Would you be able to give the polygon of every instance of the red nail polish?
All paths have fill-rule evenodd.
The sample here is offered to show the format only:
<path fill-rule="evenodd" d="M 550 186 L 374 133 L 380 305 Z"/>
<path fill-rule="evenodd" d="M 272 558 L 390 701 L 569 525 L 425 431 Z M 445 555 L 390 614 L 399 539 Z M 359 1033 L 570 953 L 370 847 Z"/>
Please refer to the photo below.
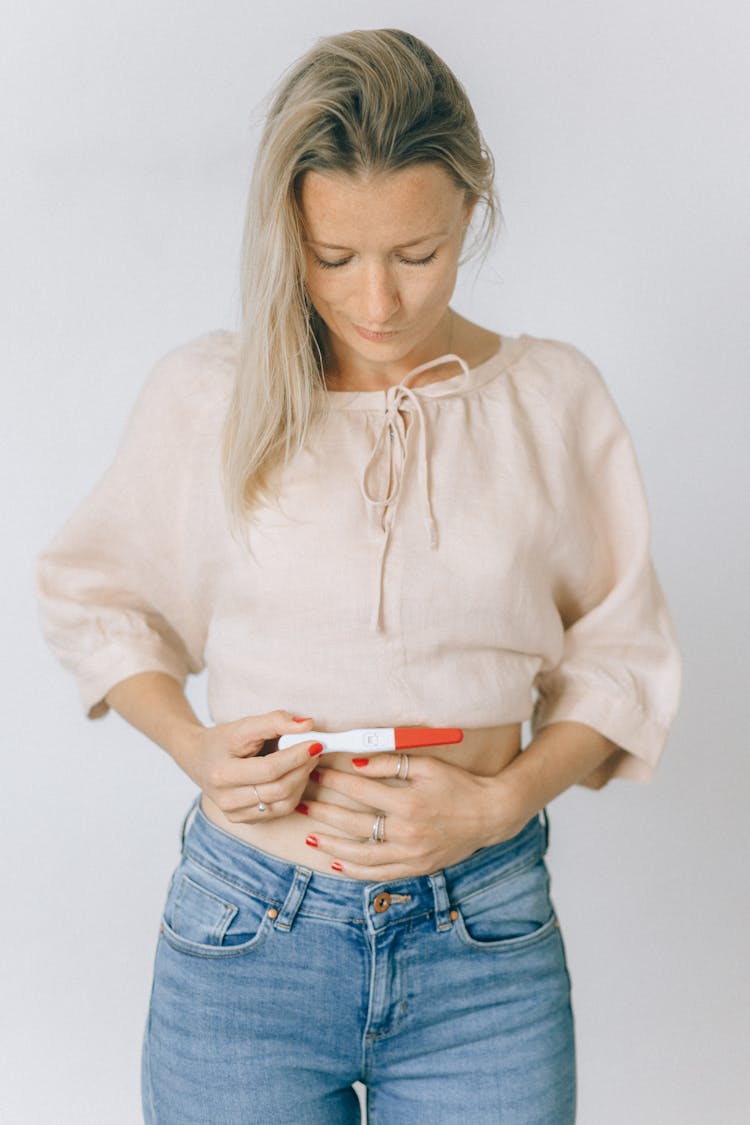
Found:
<path fill-rule="evenodd" d="M 343 865 L 339 861 L 335 861 L 331 866 L 331 869 L 335 871 L 339 871 L 339 872 L 343 870 Z"/>
<path fill-rule="evenodd" d="M 309 755 L 314 756 L 321 753 L 324 749 L 323 744 L 319 742 L 314 742 L 309 748 Z"/>
<path fill-rule="evenodd" d="M 318 847 L 319 843 L 317 837 L 313 835 L 308 835 L 305 841 L 308 846 L 314 847 Z"/>
<path fill-rule="evenodd" d="M 300 802 L 296 807 L 295 811 L 302 814 L 309 815 L 309 808 L 304 802 Z"/>
<path fill-rule="evenodd" d="M 310 721 L 310 717 L 293 717 L 292 721 L 299 723 Z"/>
<path fill-rule="evenodd" d="M 318 783 L 320 782 L 320 774 L 317 769 L 313 769 L 310 773 L 309 777 L 315 782 Z"/>
<path fill-rule="evenodd" d="M 368 765 L 370 759 L 366 758 L 352 758 L 352 764 L 356 767 L 362 767 Z"/>

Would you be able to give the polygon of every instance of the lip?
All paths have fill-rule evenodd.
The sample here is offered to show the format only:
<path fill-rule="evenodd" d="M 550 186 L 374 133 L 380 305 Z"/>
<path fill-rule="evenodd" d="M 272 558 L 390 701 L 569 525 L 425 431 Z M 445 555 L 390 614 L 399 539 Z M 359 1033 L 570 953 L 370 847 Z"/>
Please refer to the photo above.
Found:
<path fill-rule="evenodd" d="M 398 334 L 397 331 L 373 332 L 354 324 L 354 328 L 361 337 L 372 342 L 383 342 L 391 339 Z"/>

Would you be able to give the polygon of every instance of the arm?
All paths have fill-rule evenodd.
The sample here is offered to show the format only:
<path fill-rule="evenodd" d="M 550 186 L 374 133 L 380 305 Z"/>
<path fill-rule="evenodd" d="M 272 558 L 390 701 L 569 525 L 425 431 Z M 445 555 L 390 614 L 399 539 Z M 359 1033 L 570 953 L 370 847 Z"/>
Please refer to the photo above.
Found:
<path fill-rule="evenodd" d="M 204 507 L 206 467 L 200 428 L 202 404 L 196 389 L 199 370 L 189 347 L 169 354 L 156 363 L 140 391 L 110 466 L 37 558 L 36 587 L 41 627 L 51 650 L 77 682 L 85 714 L 92 719 L 102 718 L 110 708 L 106 697 L 113 686 L 138 673 L 159 672 L 183 684 L 189 675 L 202 671 L 206 624 L 194 562 L 201 553 L 190 537 L 194 527 L 209 526 Z"/>
<path fill-rule="evenodd" d="M 559 549 L 552 570 L 554 599 L 562 627 L 558 652 L 547 656 L 534 681 L 537 696 L 530 721 L 533 741 L 547 726 L 569 721 L 595 729 L 612 742 L 612 754 L 577 782 L 598 789 L 614 776 L 649 782 L 661 755 L 679 703 L 681 661 L 673 623 L 652 558 L 650 516 L 645 490 L 632 439 L 600 374 L 586 358 L 566 347 L 576 360 L 567 379 L 571 387 L 554 408 L 560 437 L 560 452 L 556 460 L 558 485 L 557 506 L 560 514 Z"/>
<path fill-rule="evenodd" d="M 539 731 L 525 749 L 492 781 L 496 787 L 492 793 L 492 805 L 514 810 L 519 830 L 535 814 L 571 786 L 585 782 L 590 785 L 603 774 L 610 759 L 620 752 L 616 744 L 594 729 L 579 722 L 562 721 L 550 724 Z M 499 835 L 490 815 L 488 819 L 490 842 L 498 842 L 505 837 Z"/>
<path fill-rule="evenodd" d="M 163 672 L 147 671 L 128 677 L 113 686 L 105 696 L 106 703 L 130 724 L 167 752 L 182 769 L 190 757 L 204 727 L 195 714 L 186 697 L 179 682 L 173 677 Z"/>
<path fill-rule="evenodd" d="M 206 728 L 197 719 L 181 689 L 187 677 L 202 670 L 212 591 L 209 580 L 212 540 L 220 532 L 221 508 L 215 477 L 215 441 L 223 414 L 222 363 L 213 366 L 219 343 L 211 335 L 172 351 L 155 365 L 137 400 L 111 466 L 37 560 L 37 588 L 42 627 L 51 649 L 76 678 L 87 717 L 102 718 L 111 707 L 170 754 L 177 764 L 231 820 L 244 821 L 283 815 L 295 808 L 315 761 L 310 741 L 266 756 L 257 756 L 265 743 L 283 733 L 310 729 L 294 722 L 289 712 L 276 711 Z M 259 812 L 259 798 L 268 806 Z"/>
<path fill-rule="evenodd" d="M 312 720 L 295 721 L 288 712 L 276 711 L 206 728 L 196 716 L 176 678 L 161 672 L 142 672 L 124 679 L 107 692 L 106 702 L 128 722 L 168 752 L 175 762 L 232 822 L 246 822 L 288 815 L 299 802 L 317 758 L 319 744 L 306 741 L 260 758 L 256 757 L 266 741 L 311 727 Z M 258 810 L 258 797 L 252 786 L 261 786 L 260 795 L 267 806 L 265 813 Z"/>

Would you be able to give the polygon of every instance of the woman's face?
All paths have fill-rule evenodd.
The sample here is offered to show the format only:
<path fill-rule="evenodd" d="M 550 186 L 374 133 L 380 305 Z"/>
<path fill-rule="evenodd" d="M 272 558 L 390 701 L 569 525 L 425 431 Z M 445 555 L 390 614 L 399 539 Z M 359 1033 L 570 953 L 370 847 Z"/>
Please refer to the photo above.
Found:
<path fill-rule="evenodd" d="M 432 162 L 367 178 L 341 173 L 306 172 L 298 196 L 305 238 L 306 288 L 313 306 L 328 329 L 328 365 L 338 375 L 377 374 L 389 382 L 414 366 L 448 350 L 449 303 L 455 287 L 458 261 L 472 205 L 441 165 Z"/>

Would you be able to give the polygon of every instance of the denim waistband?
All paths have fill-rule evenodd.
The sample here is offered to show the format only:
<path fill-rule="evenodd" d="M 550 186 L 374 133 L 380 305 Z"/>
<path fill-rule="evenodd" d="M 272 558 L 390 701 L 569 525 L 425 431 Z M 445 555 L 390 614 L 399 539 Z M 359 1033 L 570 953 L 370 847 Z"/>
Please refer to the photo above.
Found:
<path fill-rule="evenodd" d="M 214 824 L 201 809 L 199 794 L 191 805 L 183 821 L 181 833 L 182 855 L 228 879 L 250 894 L 263 897 L 275 912 L 275 927 L 289 930 L 298 913 L 344 922 L 368 922 L 375 930 L 434 912 L 437 929 L 448 929 L 452 925 L 451 910 L 453 905 L 545 854 L 548 842 L 548 820 L 546 810 L 534 815 L 515 836 L 498 844 L 480 849 L 462 861 L 431 874 L 371 883 L 323 873 L 284 860 L 242 840 Z"/>

